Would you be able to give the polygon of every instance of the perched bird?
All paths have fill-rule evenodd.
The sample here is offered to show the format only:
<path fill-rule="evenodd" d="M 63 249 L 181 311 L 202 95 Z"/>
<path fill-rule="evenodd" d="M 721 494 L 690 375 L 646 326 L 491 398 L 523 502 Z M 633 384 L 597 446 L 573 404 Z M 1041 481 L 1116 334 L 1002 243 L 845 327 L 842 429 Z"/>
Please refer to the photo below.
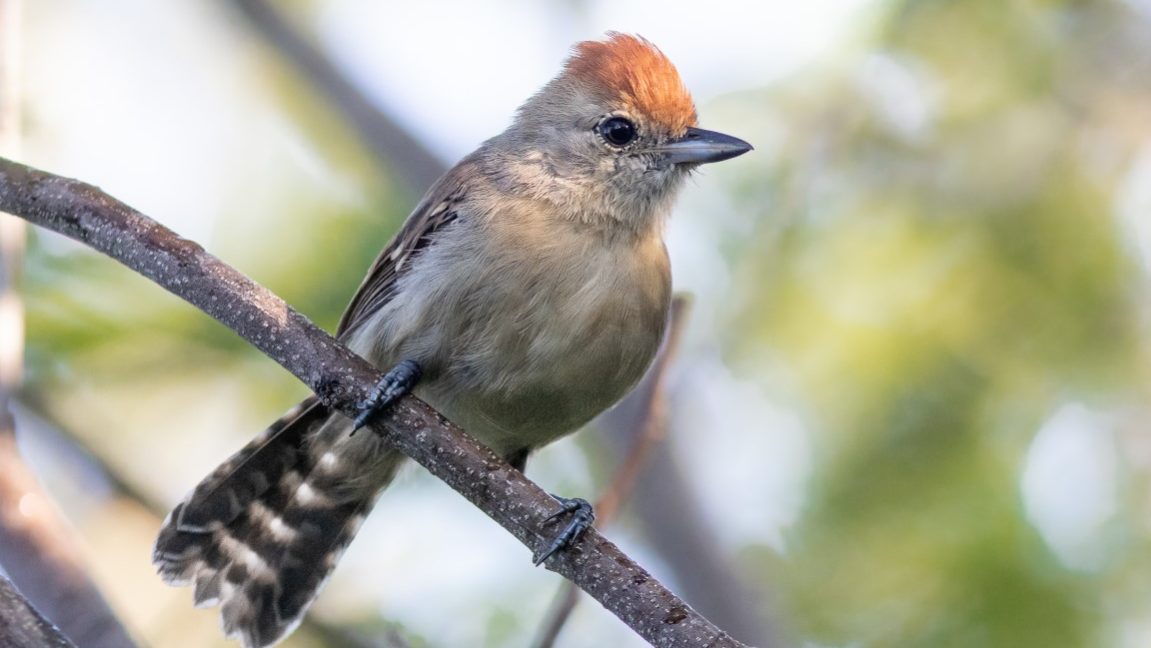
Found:
<path fill-rule="evenodd" d="M 352 432 L 376 411 L 410 390 L 522 471 L 531 451 L 575 430 L 619 400 L 638 382 L 656 353 L 668 318 L 671 271 L 661 234 L 675 194 L 696 166 L 737 156 L 752 148 L 740 139 L 696 128 L 695 105 L 672 63 L 650 41 L 612 32 L 605 41 L 579 42 L 560 73 L 520 108 L 510 126 L 457 164 L 432 187 L 370 269 L 339 324 L 338 335 L 352 350 L 389 372 L 357 422 L 332 411 L 314 397 L 305 400 L 209 475 L 165 520 L 152 557 L 161 576 L 172 585 L 193 585 L 196 605 L 220 605 L 224 632 L 250 648 L 274 644 L 296 626 L 363 520 L 404 459 L 371 432 Z M 551 550 L 560 549 L 589 520 L 585 503 L 558 498 L 577 518 Z"/>

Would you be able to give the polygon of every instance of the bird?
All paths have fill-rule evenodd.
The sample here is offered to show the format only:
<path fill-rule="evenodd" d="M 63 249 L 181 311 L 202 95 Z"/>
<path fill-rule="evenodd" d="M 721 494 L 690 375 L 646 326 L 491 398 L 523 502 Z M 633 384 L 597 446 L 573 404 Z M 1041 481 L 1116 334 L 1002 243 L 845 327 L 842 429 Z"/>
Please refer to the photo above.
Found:
<path fill-rule="evenodd" d="M 674 65 L 660 49 L 640 36 L 609 31 L 603 39 L 577 42 L 558 74 L 519 108 L 507 129 L 479 146 L 434 183 L 367 272 L 338 325 L 337 338 L 387 373 L 355 418 L 346 417 L 312 396 L 293 408 L 199 483 L 161 524 L 152 559 L 162 579 L 173 585 L 191 585 L 197 607 L 219 605 L 223 633 L 250 648 L 273 645 L 295 629 L 382 491 L 392 480 L 405 458 L 371 432 L 355 432 L 402 395 L 411 391 L 522 472 L 531 452 L 576 430 L 618 401 L 635 386 L 653 360 L 667 325 L 671 292 L 670 264 L 662 233 L 676 194 L 699 165 L 733 158 L 753 148 L 742 139 L 699 128 L 695 104 Z M 556 498 L 573 520 L 537 563 L 564 548 L 593 518 L 584 500 Z"/>

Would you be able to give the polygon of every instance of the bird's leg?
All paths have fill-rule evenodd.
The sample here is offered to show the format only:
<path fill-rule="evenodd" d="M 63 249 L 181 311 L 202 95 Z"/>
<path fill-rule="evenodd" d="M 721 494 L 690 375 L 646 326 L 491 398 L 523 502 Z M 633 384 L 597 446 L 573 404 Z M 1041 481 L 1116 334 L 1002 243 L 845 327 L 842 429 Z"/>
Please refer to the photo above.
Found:
<path fill-rule="evenodd" d="M 407 359 L 400 362 L 387 372 L 366 399 L 357 406 L 359 412 L 354 421 L 353 434 L 364 426 L 375 416 L 413 389 L 422 376 L 422 370 L 417 362 Z"/>
<path fill-rule="evenodd" d="M 560 503 L 561 509 L 544 520 L 543 524 L 548 524 L 566 514 L 571 514 L 571 518 L 563 529 L 541 555 L 533 559 L 533 564 L 538 566 L 555 553 L 570 546 L 588 529 L 593 525 L 595 518 L 593 507 L 586 500 L 579 498 L 569 498 L 553 495 Z"/>

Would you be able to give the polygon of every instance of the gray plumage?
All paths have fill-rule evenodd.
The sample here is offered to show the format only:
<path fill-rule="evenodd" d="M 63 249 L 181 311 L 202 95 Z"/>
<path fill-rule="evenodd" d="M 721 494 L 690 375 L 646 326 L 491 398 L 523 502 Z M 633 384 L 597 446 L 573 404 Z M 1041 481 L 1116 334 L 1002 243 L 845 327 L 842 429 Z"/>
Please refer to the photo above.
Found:
<path fill-rule="evenodd" d="M 617 88 L 606 88 L 579 68 L 599 57 L 609 66 L 624 54 L 664 76 L 675 71 L 658 50 L 640 39 L 616 34 L 605 43 L 584 43 L 559 76 L 525 104 L 508 130 L 485 143 L 436 183 L 372 266 L 341 321 L 338 336 L 355 351 L 385 370 L 402 360 L 416 360 L 424 374 L 414 393 L 521 469 L 530 451 L 575 430 L 621 398 L 640 378 L 653 357 L 664 330 L 670 295 L 670 271 L 660 232 L 674 194 L 693 164 L 672 164 L 661 151 L 694 122 L 694 107 L 676 95 L 674 120 L 667 106 L 650 106 Z M 269 645 L 286 635 L 298 622 L 381 491 L 390 482 L 403 458 L 368 431 L 351 436 L 351 422 L 312 398 L 291 411 L 205 479 L 167 518 L 155 546 L 154 561 L 165 581 L 193 587 L 197 605 L 220 604 L 224 631 L 250 648 Z M 596 125 L 618 114 L 633 120 L 641 136 L 633 147 L 607 145 Z M 677 76 L 670 89 L 683 91 Z"/>

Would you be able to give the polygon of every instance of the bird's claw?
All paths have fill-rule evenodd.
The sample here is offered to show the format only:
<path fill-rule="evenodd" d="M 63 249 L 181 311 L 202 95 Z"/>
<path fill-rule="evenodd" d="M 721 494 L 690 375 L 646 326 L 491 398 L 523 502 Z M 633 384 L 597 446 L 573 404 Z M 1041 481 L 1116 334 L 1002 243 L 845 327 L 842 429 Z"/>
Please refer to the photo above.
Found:
<path fill-rule="evenodd" d="M 567 514 L 571 514 L 571 518 L 563 529 L 553 540 L 543 553 L 533 559 L 533 564 L 537 566 L 559 551 L 571 546 L 586 530 L 592 527 L 595 519 L 594 509 L 587 501 L 581 498 L 568 498 L 552 495 L 561 503 L 561 509 L 546 518 L 542 523 L 546 525 Z"/>
<path fill-rule="evenodd" d="M 358 405 L 358 414 L 354 420 L 351 434 L 354 434 L 363 427 L 373 418 L 403 396 L 409 393 L 418 382 L 422 375 L 422 371 L 418 363 L 412 360 L 403 360 L 388 371 L 365 400 Z"/>

